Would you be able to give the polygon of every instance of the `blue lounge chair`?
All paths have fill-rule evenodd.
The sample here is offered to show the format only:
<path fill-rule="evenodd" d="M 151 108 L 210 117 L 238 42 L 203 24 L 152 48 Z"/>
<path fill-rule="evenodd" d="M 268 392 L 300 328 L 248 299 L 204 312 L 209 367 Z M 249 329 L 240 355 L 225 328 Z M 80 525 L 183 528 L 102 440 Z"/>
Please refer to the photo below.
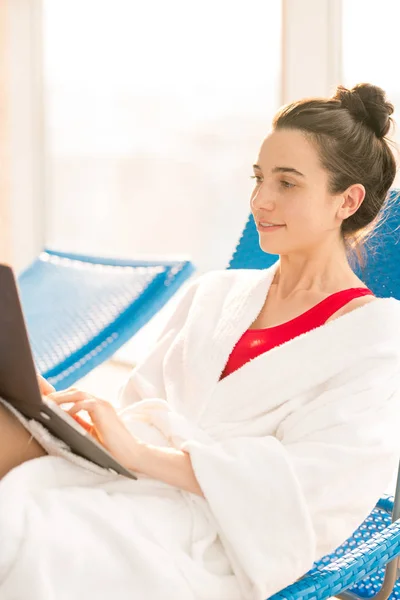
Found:
<path fill-rule="evenodd" d="M 57 389 L 69 387 L 101 363 L 109 358 L 160 310 L 194 270 L 193 263 L 184 260 L 156 261 L 132 261 L 116 260 L 70 254 L 45 250 L 36 261 L 19 276 L 19 287 L 30 339 L 37 368 Z"/>
<path fill-rule="evenodd" d="M 334 596 L 349 600 L 364 598 L 376 598 L 383 600 L 389 597 L 400 600 L 400 581 L 396 581 L 399 574 L 400 562 L 400 466 L 399 468 L 395 497 L 385 497 L 380 500 L 371 514 L 353 535 L 333 553 L 319 561 L 307 575 L 275 595 L 269 600 L 323 600 Z M 391 206 L 383 223 L 379 228 L 377 235 L 366 244 L 367 258 L 365 269 L 356 269 L 360 278 L 380 297 L 393 296 L 400 300 L 400 206 L 399 191 L 393 190 L 390 196 Z M 250 216 L 228 268 L 267 268 L 276 261 L 277 256 L 265 254 L 259 247 L 259 237 L 253 218 Z"/>

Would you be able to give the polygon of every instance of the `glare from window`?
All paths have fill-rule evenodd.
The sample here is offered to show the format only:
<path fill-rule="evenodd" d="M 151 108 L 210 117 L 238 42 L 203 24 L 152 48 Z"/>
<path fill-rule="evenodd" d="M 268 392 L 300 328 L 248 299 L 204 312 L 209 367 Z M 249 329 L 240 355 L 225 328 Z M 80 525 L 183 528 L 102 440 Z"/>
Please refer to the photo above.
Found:
<path fill-rule="evenodd" d="M 395 106 L 394 120 L 398 123 L 394 133 L 395 142 L 400 143 L 399 133 L 400 129 L 400 80 L 397 75 L 398 38 L 392 24 L 398 23 L 400 18 L 400 2 L 396 0 L 379 0 L 379 3 L 362 0 L 344 0 L 343 5 L 343 44 L 342 48 L 343 56 L 343 84 L 350 87 L 358 83 L 367 82 L 382 87 L 387 93 L 387 97 Z"/>
<path fill-rule="evenodd" d="M 49 245 L 68 250 L 128 256 L 169 253 L 190 255 L 200 269 L 224 266 L 235 246 L 249 208 L 250 185 L 248 177 L 260 144 L 279 105 L 281 40 L 281 1 L 249 0 L 245 3 L 225 0 L 205 0 L 196 4 L 183 0 L 141 2 L 134 0 L 44 0 L 44 50 L 49 188 L 48 215 Z"/>

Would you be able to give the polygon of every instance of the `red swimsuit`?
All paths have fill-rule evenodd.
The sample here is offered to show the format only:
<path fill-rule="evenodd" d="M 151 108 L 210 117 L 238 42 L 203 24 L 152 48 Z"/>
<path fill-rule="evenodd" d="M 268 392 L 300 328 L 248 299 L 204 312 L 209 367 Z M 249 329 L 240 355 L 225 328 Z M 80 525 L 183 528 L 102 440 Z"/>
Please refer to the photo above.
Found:
<path fill-rule="evenodd" d="M 350 288 L 333 294 L 299 316 L 289 321 L 277 326 L 261 329 L 248 329 L 238 341 L 230 355 L 228 361 L 222 374 L 221 379 L 238 369 L 247 362 L 259 355 L 300 335 L 324 324 L 328 318 L 353 299 L 367 295 L 373 295 L 372 291 L 367 288 Z"/>

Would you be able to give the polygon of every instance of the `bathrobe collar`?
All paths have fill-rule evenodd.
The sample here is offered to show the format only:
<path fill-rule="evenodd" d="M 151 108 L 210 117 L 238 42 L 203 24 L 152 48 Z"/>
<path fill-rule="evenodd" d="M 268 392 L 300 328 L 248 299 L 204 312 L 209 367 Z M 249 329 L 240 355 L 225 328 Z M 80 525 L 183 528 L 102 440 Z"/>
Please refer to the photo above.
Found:
<path fill-rule="evenodd" d="M 380 351 L 384 357 L 387 347 L 392 351 L 400 332 L 400 302 L 392 298 L 380 299 L 365 305 L 254 358 L 223 379 L 219 379 L 234 346 L 260 313 L 279 264 L 278 260 L 271 268 L 263 270 L 238 270 L 225 272 L 232 280 L 226 295 L 219 296 L 217 290 L 214 298 L 209 297 L 208 301 L 221 302 L 221 308 L 215 323 L 206 323 L 207 309 L 200 323 L 194 319 L 185 328 L 183 356 L 187 366 L 184 370 L 184 394 L 190 394 L 192 407 L 194 402 L 198 407 L 198 417 L 204 416 L 208 406 L 212 405 L 214 417 L 218 398 L 231 397 L 231 407 L 236 419 L 254 418 L 258 411 L 265 411 L 265 398 L 276 404 L 325 381 L 358 360 L 363 353 L 367 357 Z"/>

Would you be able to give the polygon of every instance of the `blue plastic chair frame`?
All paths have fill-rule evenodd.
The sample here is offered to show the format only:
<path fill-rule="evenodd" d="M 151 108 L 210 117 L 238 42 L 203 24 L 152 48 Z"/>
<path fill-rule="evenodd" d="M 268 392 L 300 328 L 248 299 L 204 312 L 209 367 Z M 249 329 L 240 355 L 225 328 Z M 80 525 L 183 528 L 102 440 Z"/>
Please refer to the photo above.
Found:
<path fill-rule="evenodd" d="M 400 467 L 399 469 L 395 497 L 386 497 L 380 500 L 371 514 L 346 542 L 333 553 L 317 562 L 311 571 L 299 580 L 273 596 L 268 600 L 322 600 L 335 596 L 348 600 L 363 598 L 393 599 L 400 600 L 400 581 L 396 581 L 398 576 L 400 549 Z M 374 236 L 366 245 L 366 264 L 364 269 L 356 268 L 356 272 L 377 296 L 385 297 L 392 296 L 400 300 L 400 211 L 399 190 L 391 190 L 387 215 Z M 250 216 L 228 268 L 257 269 L 269 268 L 279 257 L 263 252 L 259 246 L 259 236 L 252 216 Z"/>
<path fill-rule="evenodd" d="M 28 331 L 37 368 L 57 389 L 68 387 L 111 356 L 160 310 L 194 270 L 193 264 L 186 260 L 129 261 L 95 257 L 45 250 L 32 265 L 21 274 L 18 281 Z"/>

